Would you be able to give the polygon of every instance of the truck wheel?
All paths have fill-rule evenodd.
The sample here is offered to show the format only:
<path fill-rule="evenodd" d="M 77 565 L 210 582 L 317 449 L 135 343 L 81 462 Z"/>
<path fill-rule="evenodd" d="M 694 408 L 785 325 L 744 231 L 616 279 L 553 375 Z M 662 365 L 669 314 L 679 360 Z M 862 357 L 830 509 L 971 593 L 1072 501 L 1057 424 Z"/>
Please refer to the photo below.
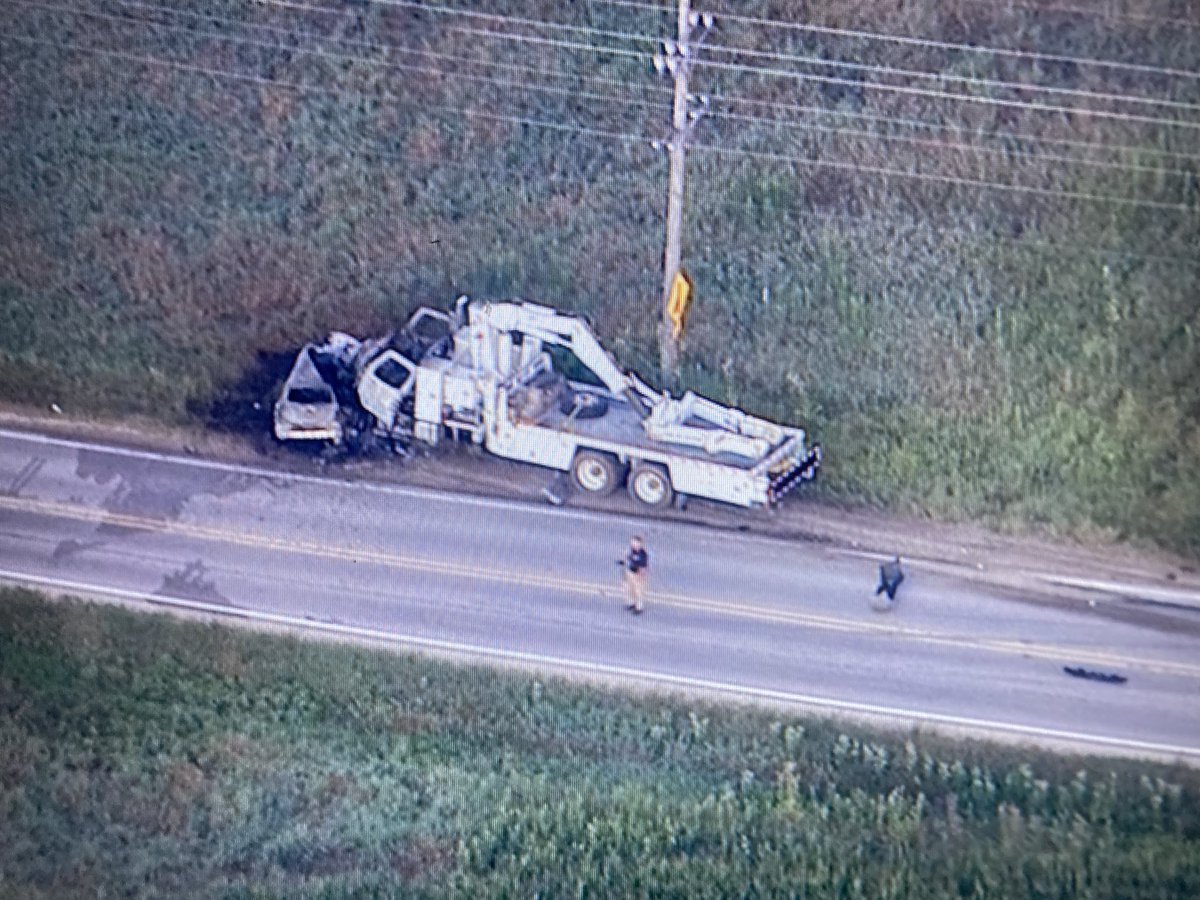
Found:
<path fill-rule="evenodd" d="M 674 496 L 669 474 L 663 466 L 657 464 L 643 463 L 635 467 L 629 476 L 628 489 L 631 496 L 644 505 L 657 509 L 669 506 Z"/>
<path fill-rule="evenodd" d="M 610 455 L 596 451 L 580 450 L 576 455 L 572 464 L 572 473 L 575 483 L 583 492 L 598 496 L 608 495 L 618 486 L 621 472 L 618 461 Z"/>

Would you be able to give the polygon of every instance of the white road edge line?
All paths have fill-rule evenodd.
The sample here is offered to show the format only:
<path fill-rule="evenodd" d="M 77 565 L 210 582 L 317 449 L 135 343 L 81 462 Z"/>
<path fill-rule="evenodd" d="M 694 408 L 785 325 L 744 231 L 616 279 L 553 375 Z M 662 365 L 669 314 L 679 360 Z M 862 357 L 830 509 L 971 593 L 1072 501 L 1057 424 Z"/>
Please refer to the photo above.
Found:
<path fill-rule="evenodd" d="M 1138 597 L 1142 599 L 1193 606 L 1200 606 L 1200 593 L 1185 590 L 1109 581 L 1095 580 L 1039 573 L 1038 577 L 1048 582 L 1060 585 L 1113 594 Z"/>
<path fill-rule="evenodd" d="M 178 464 L 195 468 L 256 476 L 264 479 L 352 489 L 411 498 L 556 517 L 565 519 L 603 524 L 620 524 L 624 527 L 652 534 L 657 525 L 684 528 L 705 535 L 719 535 L 721 541 L 793 548 L 797 541 L 774 535 L 742 532 L 735 527 L 710 527 L 700 523 L 677 519 L 649 521 L 625 512 L 570 509 L 531 501 L 487 497 L 428 488 L 392 485 L 374 481 L 359 481 L 275 470 L 247 464 L 222 462 L 205 458 L 116 446 L 0 427 L 0 438 L 109 454 L 128 458 Z M 814 543 L 813 548 L 822 551 L 844 552 Z M 879 559 L 890 558 L 887 554 L 875 554 Z"/>
<path fill-rule="evenodd" d="M 0 438 L 81 450 L 87 450 L 130 458 L 177 464 L 203 469 L 258 476 L 266 479 L 291 481 L 328 487 L 346 487 L 413 498 L 432 499 L 453 503 L 514 511 L 537 512 L 561 517 L 593 521 L 605 521 L 619 516 L 580 510 L 570 510 L 524 501 L 482 497 L 443 491 L 431 488 L 407 487 L 368 481 L 356 481 L 269 469 L 246 464 L 229 463 L 162 452 L 135 449 L 0 428 Z"/>
<path fill-rule="evenodd" d="M 323 487 L 339 487 L 397 496 L 549 516 L 603 524 L 620 523 L 636 529 L 653 530 L 653 524 L 618 511 L 573 510 L 527 501 L 484 497 L 429 488 L 406 487 L 371 481 L 359 481 L 274 470 L 246 464 L 230 463 L 169 453 L 128 448 L 0 427 L 0 438 L 79 450 L 87 450 L 130 458 L 178 464 L 195 468 L 256 476 L 269 480 L 280 480 Z M 767 534 L 748 534 L 733 528 L 718 528 L 722 540 L 751 544 L 794 547 L 795 541 Z M 890 558 L 889 553 L 814 545 L 815 549 L 840 555 L 877 561 Z M 930 561 L 915 557 L 905 557 L 910 564 L 975 570 L 970 564 L 948 561 Z M 662 524 L 712 534 L 712 529 L 698 523 L 670 519 Z M 1045 579 L 1044 573 L 1034 573 Z"/>
<path fill-rule="evenodd" d="M 194 611 L 405 646 L 582 672 L 702 690 L 821 709 L 972 729 L 983 732 L 997 732 L 1179 757 L 1200 757 L 1200 747 L 1184 747 L 958 716 L 861 703 L 632 668 L 402 634 L 367 627 L 340 624 L 301 617 L 83 583 L 0 569 L 0 580 L 135 601 L 162 606 L 173 606 Z"/>

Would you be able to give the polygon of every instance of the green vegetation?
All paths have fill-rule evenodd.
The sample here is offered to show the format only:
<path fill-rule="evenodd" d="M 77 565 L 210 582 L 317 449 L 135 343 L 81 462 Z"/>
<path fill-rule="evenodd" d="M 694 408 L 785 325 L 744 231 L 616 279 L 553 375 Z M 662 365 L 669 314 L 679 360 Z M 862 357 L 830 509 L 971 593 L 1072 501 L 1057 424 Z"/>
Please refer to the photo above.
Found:
<path fill-rule="evenodd" d="M 626 696 L 568 684 L 357 649 L 311 644 L 75 602 L 52 603 L 23 590 L 0 590 L 0 897 L 114 896 L 338 897 L 342 896 L 743 897 L 1018 898 L 1200 897 L 1200 783 L 1194 771 L 1123 762 L 1073 759 L 916 736 L 883 735 L 753 710 Z"/>
<path fill-rule="evenodd" d="M 670 96 L 643 55 L 653 47 L 591 32 L 535 29 L 379 2 L 334 4 L 179 0 L 168 13 L 148 2 L 17 3 L 0 42 L 7 82 L 0 99 L 0 398 L 258 428 L 252 408 L 278 377 L 281 355 L 325 329 L 382 329 L 419 303 L 446 304 L 458 293 L 527 296 L 588 313 L 620 356 L 652 379 L 666 165 L 648 139 L 664 137 Z M 690 157 L 685 259 L 699 290 L 681 374 L 684 385 L 808 427 L 828 448 L 826 495 L 930 513 L 1158 543 L 1200 553 L 1199 158 L 1185 109 L 1008 88 L 1001 81 L 1200 104 L 1200 79 L 1050 60 L 975 54 L 757 25 L 724 17 L 711 44 L 758 49 L 766 58 L 711 51 L 710 61 L 787 68 L 832 80 L 802 80 L 701 65 L 692 86 L 717 98 Z M 1167 2 L 1138 4 L 1130 19 L 964 0 L 823 5 L 817 24 L 1200 71 L 1200 31 L 1160 20 L 1181 13 Z M 669 34 L 670 15 L 604 3 L 497 0 L 486 11 L 621 33 Z M 877 81 L 998 101 L 974 103 L 868 88 L 864 69 L 783 61 L 778 54 L 944 74 L 945 81 L 871 75 Z M 799 6 L 749 0 L 714 10 L 795 19 Z M 1034 102 L 1111 110 L 1133 119 L 1042 112 L 1018 104 Z M 922 177 L 994 182 L 1033 190 L 985 190 Z M 609 44 L 623 52 L 588 52 L 544 41 Z M 1098 202 L 1064 194 L 1120 197 L 1175 207 Z"/>

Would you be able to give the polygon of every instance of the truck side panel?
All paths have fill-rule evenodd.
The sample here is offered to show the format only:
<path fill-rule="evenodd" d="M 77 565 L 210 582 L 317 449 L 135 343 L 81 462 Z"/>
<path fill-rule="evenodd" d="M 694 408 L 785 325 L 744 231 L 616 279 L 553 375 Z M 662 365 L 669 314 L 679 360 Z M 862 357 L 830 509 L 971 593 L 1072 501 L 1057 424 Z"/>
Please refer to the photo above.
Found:
<path fill-rule="evenodd" d="M 571 438 L 555 430 L 535 425 L 514 425 L 497 429 L 489 429 L 485 448 L 498 456 L 519 461 L 527 462 L 563 471 L 570 469 L 578 445 Z"/>
<path fill-rule="evenodd" d="M 765 478 L 754 476 L 747 470 L 711 462 L 680 457 L 674 454 L 646 449 L 616 440 L 601 440 L 535 424 L 514 423 L 509 426 L 489 431 L 485 447 L 497 456 L 568 472 L 578 449 L 590 449 L 608 453 L 624 461 L 636 460 L 659 463 L 668 468 L 676 492 L 746 507 L 766 504 L 768 483 Z"/>

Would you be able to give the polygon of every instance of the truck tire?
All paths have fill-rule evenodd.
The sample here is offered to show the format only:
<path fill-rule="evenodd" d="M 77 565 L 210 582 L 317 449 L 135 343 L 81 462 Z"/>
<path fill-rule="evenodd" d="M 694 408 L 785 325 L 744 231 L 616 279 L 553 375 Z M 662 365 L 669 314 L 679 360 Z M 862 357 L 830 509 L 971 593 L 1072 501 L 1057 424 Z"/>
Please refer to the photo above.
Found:
<path fill-rule="evenodd" d="M 666 508 L 672 503 L 674 493 L 669 474 L 666 468 L 661 465 L 652 463 L 641 463 L 635 465 L 628 478 L 628 491 L 633 498 L 645 506 L 656 509 Z"/>
<path fill-rule="evenodd" d="M 575 392 L 567 390 L 562 396 L 559 403 L 559 409 L 562 414 L 567 415 L 574 413 L 576 420 L 599 419 L 608 412 L 609 404 L 605 397 L 587 392 Z"/>
<path fill-rule="evenodd" d="M 571 472 L 576 485 L 585 493 L 595 496 L 604 496 L 613 492 L 618 485 L 622 474 L 620 463 L 612 455 L 592 450 L 579 450 L 572 463 Z"/>

